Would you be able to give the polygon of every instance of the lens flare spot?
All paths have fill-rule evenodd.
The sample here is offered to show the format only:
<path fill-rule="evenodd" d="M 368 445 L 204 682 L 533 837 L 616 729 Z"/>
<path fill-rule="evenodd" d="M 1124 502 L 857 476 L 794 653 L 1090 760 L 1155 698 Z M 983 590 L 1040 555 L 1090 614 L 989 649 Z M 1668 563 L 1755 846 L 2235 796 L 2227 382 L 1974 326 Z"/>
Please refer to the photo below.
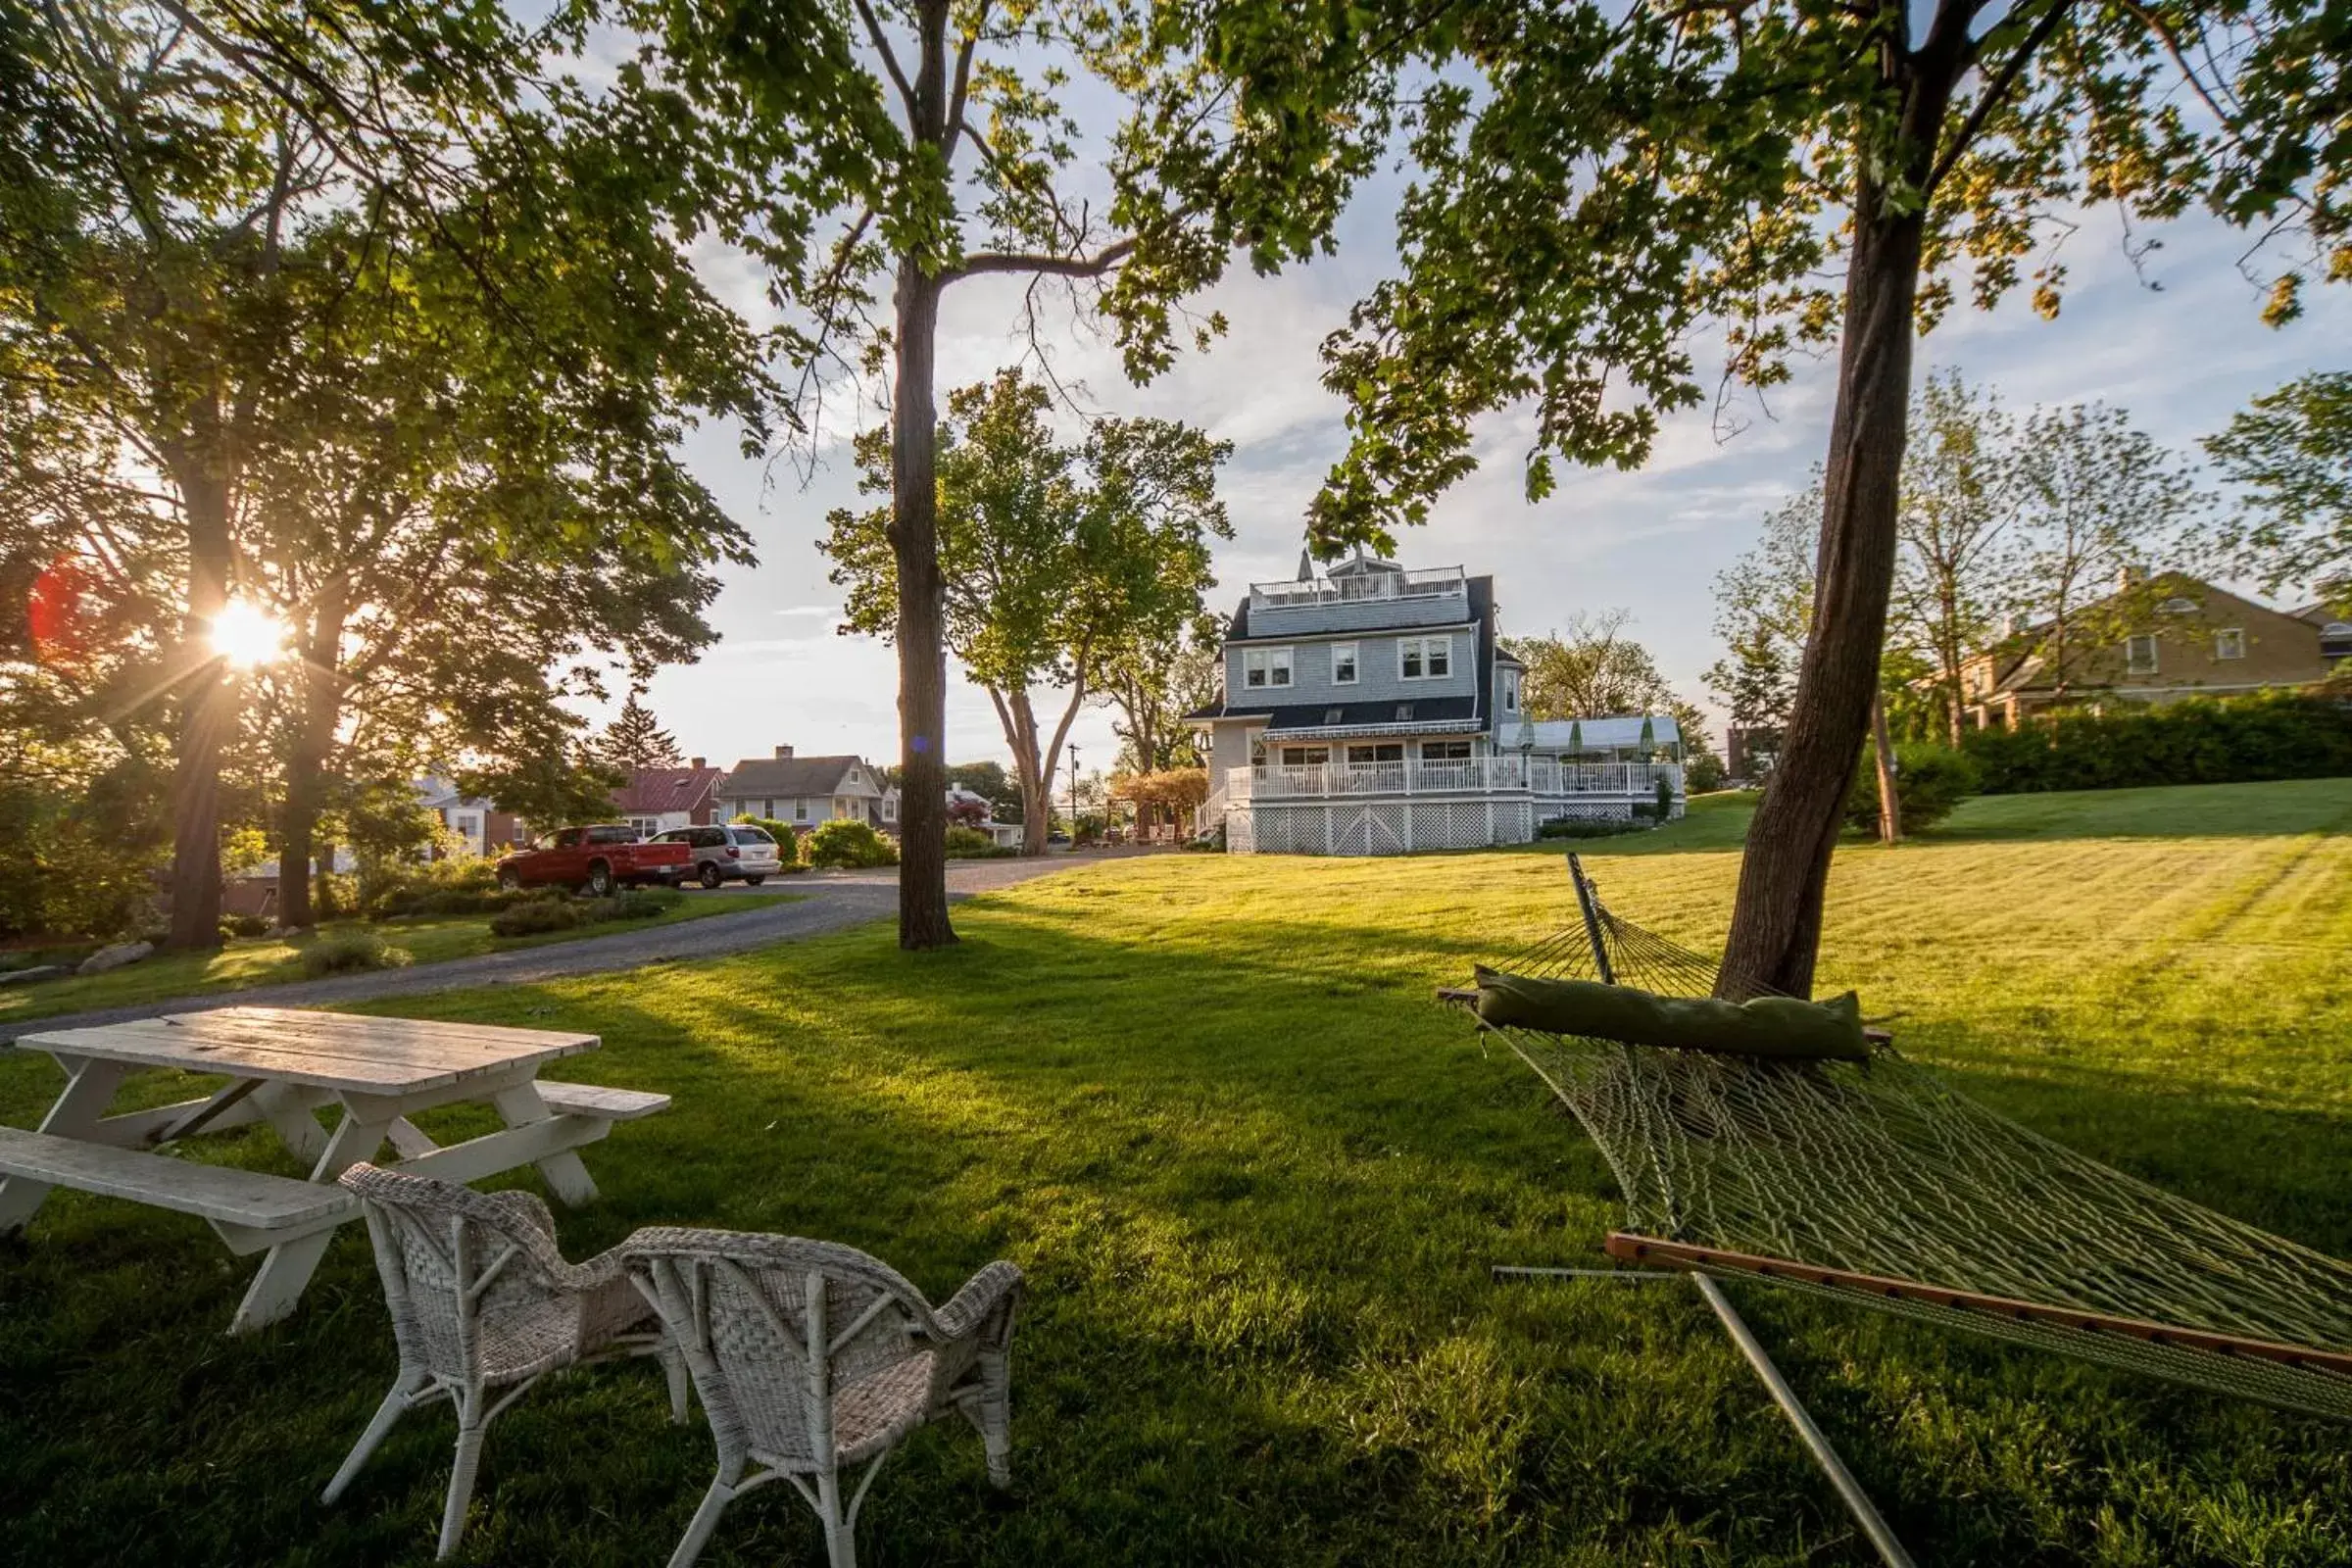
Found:
<path fill-rule="evenodd" d="M 214 651 L 234 668 L 250 668 L 271 662 L 283 653 L 289 634 L 285 623 L 261 606 L 245 600 L 232 600 L 212 619 L 210 636 Z"/>

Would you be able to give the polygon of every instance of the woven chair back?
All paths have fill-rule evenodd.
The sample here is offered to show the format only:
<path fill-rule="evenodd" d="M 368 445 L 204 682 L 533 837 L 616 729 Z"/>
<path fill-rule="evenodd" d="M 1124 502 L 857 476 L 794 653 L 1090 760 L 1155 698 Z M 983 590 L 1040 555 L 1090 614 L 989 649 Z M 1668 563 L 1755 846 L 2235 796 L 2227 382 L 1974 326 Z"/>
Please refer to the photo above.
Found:
<path fill-rule="evenodd" d="M 340 1179 L 363 1200 L 396 1337 L 405 1360 L 445 1379 L 463 1381 L 480 1373 L 485 1332 L 569 1311 L 569 1295 L 552 1275 L 563 1264 L 554 1243 L 525 1217 L 521 1205 L 464 1186 L 359 1165 Z"/>
<path fill-rule="evenodd" d="M 691 1367 L 721 1449 L 753 1454 L 787 1468 L 821 1468 L 871 1434 L 859 1426 L 858 1391 L 922 1354 L 937 1332 L 928 1304 L 916 1288 L 880 1261 L 851 1248 L 804 1239 L 706 1231 L 654 1229 L 638 1233 L 628 1246 L 631 1270 L 655 1296 Z"/>

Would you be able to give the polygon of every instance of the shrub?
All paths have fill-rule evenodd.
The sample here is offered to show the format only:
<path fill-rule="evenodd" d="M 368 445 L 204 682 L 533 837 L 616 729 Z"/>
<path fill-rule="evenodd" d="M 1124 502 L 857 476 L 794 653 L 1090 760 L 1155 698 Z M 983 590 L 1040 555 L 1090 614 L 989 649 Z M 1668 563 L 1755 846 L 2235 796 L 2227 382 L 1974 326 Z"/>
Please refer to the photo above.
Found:
<path fill-rule="evenodd" d="M 1727 768 L 1723 760 L 1707 751 L 1690 758 L 1685 768 L 1686 788 L 1689 794 L 1694 795 L 1714 792 L 1723 788 L 1727 778 Z"/>
<path fill-rule="evenodd" d="M 589 916 L 583 904 L 566 899 L 532 899 L 516 903 L 492 916 L 488 926 L 493 935 L 503 937 L 533 935 L 574 928 L 586 922 Z"/>
<path fill-rule="evenodd" d="M 221 934 L 224 940 L 238 938 L 257 938 L 267 935 L 271 928 L 271 923 L 267 917 L 256 914 L 230 914 L 222 917 L 220 924 Z"/>
<path fill-rule="evenodd" d="M 818 866 L 868 867 L 894 865 L 900 859 L 896 847 L 868 823 L 842 817 L 822 823 L 809 835 L 807 847 L 808 863 Z"/>
<path fill-rule="evenodd" d="M 635 889 L 623 892 L 614 899 L 597 902 L 611 904 L 614 906 L 612 914 L 598 918 L 637 919 L 657 917 L 683 903 L 684 895 L 674 890 L 664 889 Z"/>
<path fill-rule="evenodd" d="M 1966 733 L 1962 747 L 1983 772 L 1982 791 L 1992 794 L 2352 776 L 2352 704 L 2324 690 L 2280 691 L 2226 699 L 2192 698 L 2158 707 L 2065 711 L 2030 720 L 2014 730 L 1987 729 Z"/>
<path fill-rule="evenodd" d="M 947 828 L 945 836 L 945 855 L 951 858 L 985 858 L 1013 857 L 1019 854 L 1016 850 L 999 847 L 990 834 L 977 828 L 956 825 Z"/>
<path fill-rule="evenodd" d="M 1980 770 L 1968 755 L 1950 748 L 1923 743 L 1896 744 L 1896 797 L 1905 835 L 1943 821 L 1964 797 L 1980 792 Z M 1878 829 L 1880 809 L 1875 756 L 1866 744 L 1843 810 L 1847 828 L 1875 834 Z"/>
<path fill-rule="evenodd" d="M 483 858 L 467 856 L 429 861 L 403 862 L 371 868 L 364 879 L 362 912 L 376 919 L 422 913 L 461 914 L 484 912 L 500 906 L 485 900 L 498 893 L 494 865 Z"/>
<path fill-rule="evenodd" d="M 1538 839 L 1586 839 L 1600 838 L 1649 830 L 1650 823 L 1639 818 L 1559 817 L 1541 822 L 1536 830 Z"/>
<path fill-rule="evenodd" d="M 335 973 L 406 966 L 413 957 L 405 949 L 388 946 L 377 932 L 362 928 L 341 930 L 320 937 L 302 951 L 299 963 L 306 976 L 317 978 Z"/>

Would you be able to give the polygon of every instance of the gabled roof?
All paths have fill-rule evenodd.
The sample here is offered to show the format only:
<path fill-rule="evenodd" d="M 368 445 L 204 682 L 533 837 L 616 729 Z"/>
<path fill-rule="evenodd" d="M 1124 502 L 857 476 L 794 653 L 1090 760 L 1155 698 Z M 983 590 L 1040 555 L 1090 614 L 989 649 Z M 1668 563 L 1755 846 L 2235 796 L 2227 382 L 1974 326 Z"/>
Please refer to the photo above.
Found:
<path fill-rule="evenodd" d="M 640 768 L 633 772 L 628 783 L 612 791 L 612 800 L 616 809 L 626 813 L 653 815 L 694 811 L 710 798 L 724 775 L 721 769 L 707 766 L 702 768 L 680 767 Z"/>
<path fill-rule="evenodd" d="M 833 756 L 743 760 L 729 770 L 719 789 L 729 799 L 816 797 L 841 793 L 881 792 L 870 768 L 857 756 Z M 868 783 L 845 789 L 843 781 L 854 766 L 867 775 Z"/>

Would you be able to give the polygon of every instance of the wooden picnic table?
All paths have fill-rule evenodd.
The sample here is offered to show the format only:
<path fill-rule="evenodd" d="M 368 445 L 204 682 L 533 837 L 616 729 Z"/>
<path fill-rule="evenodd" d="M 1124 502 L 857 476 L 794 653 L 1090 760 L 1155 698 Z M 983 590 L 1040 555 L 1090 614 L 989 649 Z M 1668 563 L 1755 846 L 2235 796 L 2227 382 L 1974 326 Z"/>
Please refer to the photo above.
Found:
<path fill-rule="evenodd" d="M 338 1226 L 359 1212 L 335 1178 L 389 1144 L 397 1156 L 386 1167 L 462 1183 L 535 1164 L 556 1196 L 571 1206 L 594 1200 L 598 1191 L 575 1151 L 606 1136 L 612 1124 L 666 1108 L 668 1097 L 539 1079 L 543 1064 L 598 1048 L 598 1036 L 570 1032 L 244 1006 L 19 1037 L 13 1049 L 48 1053 L 66 1073 L 67 1084 L 35 1133 L 0 1127 L 0 1234 L 21 1229 L 57 1185 L 137 1200 L 205 1217 L 234 1254 L 267 1253 L 229 1327 L 235 1334 L 278 1320 L 293 1309 Z M 311 1170 L 306 1180 L 177 1159 L 144 1150 L 257 1122 L 266 1123 Z M 108 1114 L 126 1078 L 156 1067 L 227 1077 L 212 1095 L 151 1109 Z M 487 1102 L 500 1113 L 502 1129 L 440 1147 L 408 1118 L 417 1112 L 457 1102 Z M 325 1126 L 317 1115 L 322 1109 L 340 1112 Z"/>

